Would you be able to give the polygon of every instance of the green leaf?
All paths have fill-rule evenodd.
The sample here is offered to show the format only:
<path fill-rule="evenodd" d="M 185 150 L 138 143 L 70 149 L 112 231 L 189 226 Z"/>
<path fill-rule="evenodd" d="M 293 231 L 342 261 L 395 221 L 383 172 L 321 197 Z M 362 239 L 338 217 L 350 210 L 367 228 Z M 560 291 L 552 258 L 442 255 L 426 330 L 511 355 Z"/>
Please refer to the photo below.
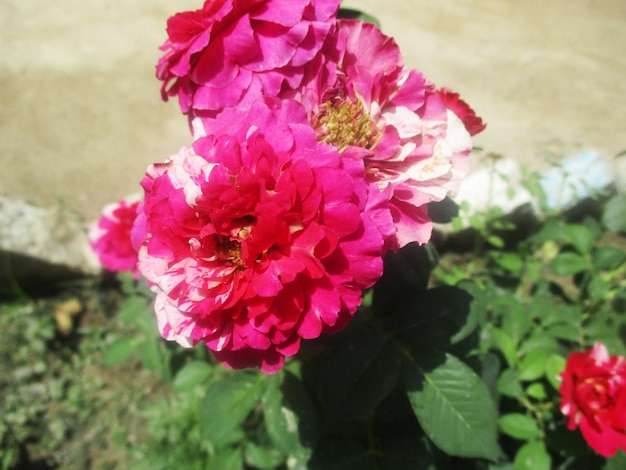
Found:
<path fill-rule="evenodd" d="M 427 435 L 440 449 L 449 454 L 466 457 L 480 457 L 494 460 L 501 454 L 497 442 L 497 425 L 495 408 L 486 385 L 468 366 L 453 356 L 447 354 L 434 358 L 409 357 L 405 373 L 405 381 L 410 402 L 414 412 Z"/>
<path fill-rule="evenodd" d="M 536 442 L 528 442 L 521 447 L 516 454 L 514 462 L 514 470 L 551 470 L 551 458 L 547 451 L 543 442 L 538 441 Z"/>
<path fill-rule="evenodd" d="M 138 356 L 143 366 L 152 371 L 160 373 L 164 380 L 171 381 L 171 371 L 169 362 L 170 354 L 168 350 L 164 347 L 162 338 L 158 337 L 159 338 L 151 338 L 143 342 L 138 349 Z"/>
<path fill-rule="evenodd" d="M 626 454 L 623 450 L 619 450 L 614 456 L 607 459 L 603 470 L 623 470 L 626 466 Z"/>
<path fill-rule="evenodd" d="M 576 274 L 590 268 L 590 265 L 587 259 L 578 254 L 570 252 L 559 253 L 559 254 L 552 262 L 552 267 L 555 273 L 559 275 L 567 276 Z"/>
<path fill-rule="evenodd" d="M 107 345 L 104 351 L 102 361 L 105 366 L 112 366 L 118 364 L 128 359 L 136 350 L 142 342 L 142 339 L 133 337 L 123 337 L 118 339 Z"/>
<path fill-rule="evenodd" d="M 535 380 L 543 376 L 545 372 L 545 366 L 547 358 L 551 355 L 551 351 L 540 348 L 538 349 L 533 349 L 521 359 L 517 377 L 521 381 L 530 381 Z"/>
<path fill-rule="evenodd" d="M 245 371 L 241 371 L 217 381 L 210 383 L 200 409 L 200 433 L 203 438 L 208 439 L 218 446 L 227 440 L 229 434 L 238 428 L 259 401 L 262 395 L 265 376 Z"/>
<path fill-rule="evenodd" d="M 229 448 L 227 449 L 223 449 L 212 458 L 208 466 L 207 470 L 239 470 L 243 469 L 243 461 L 241 448 Z"/>
<path fill-rule="evenodd" d="M 174 379 L 172 386 L 174 391 L 179 392 L 189 391 L 189 390 L 205 381 L 212 374 L 212 368 L 208 363 L 201 361 L 191 361 L 186 364 L 179 370 Z"/>
<path fill-rule="evenodd" d="M 252 442 L 247 442 L 246 444 L 244 453 L 245 457 L 245 461 L 247 465 L 257 469 L 268 470 L 276 469 L 285 460 L 285 456 L 275 450 L 259 446 Z"/>
<path fill-rule="evenodd" d="M 492 260 L 500 267 L 505 270 L 514 274 L 517 274 L 521 272 L 524 266 L 524 262 L 521 256 L 516 253 L 495 251 L 490 254 Z"/>
<path fill-rule="evenodd" d="M 546 329 L 546 333 L 554 338 L 559 339 L 577 342 L 580 338 L 580 333 L 579 328 L 573 325 L 567 324 L 555 324 Z"/>
<path fill-rule="evenodd" d="M 380 29 L 380 23 L 378 19 L 371 15 L 363 12 L 359 10 L 347 8 L 340 8 L 336 17 L 340 18 L 355 19 L 375 24 Z"/>
<path fill-rule="evenodd" d="M 537 424 L 532 418 L 520 413 L 510 413 L 502 415 L 498 419 L 498 424 L 502 432 L 517 439 L 524 440 L 532 440 L 541 437 L 541 432 Z"/>
<path fill-rule="evenodd" d="M 489 235 L 486 240 L 488 243 L 494 247 L 499 248 L 504 248 L 505 244 L 503 239 L 500 237 L 496 235 Z"/>
<path fill-rule="evenodd" d="M 523 390 L 521 384 L 517 378 L 516 371 L 512 369 L 505 369 L 500 375 L 497 382 L 497 391 L 506 396 L 514 398 L 518 398 L 522 394 Z"/>
<path fill-rule="evenodd" d="M 556 354 L 552 354 L 546 361 L 546 376 L 551 385 L 557 390 L 560 388 L 561 382 L 559 377 L 561 372 L 565 370 L 566 359 L 561 356 Z"/>
<path fill-rule="evenodd" d="M 546 388 L 542 382 L 536 382 L 530 384 L 526 389 L 526 394 L 532 398 L 539 400 L 545 400 L 547 397 L 547 393 Z"/>
<path fill-rule="evenodd" d="M 618 194 L 611 199 L 606 203 L 602 217 L 602 222 L 607 229 L 616 232 L 626 232 L 626 194 Z"/>
<path fill-rule="evenodd" d="M 580 254 L 585 255 L 590 253 L 596 241 L 596 234 L 589 228 L 583 225 L 577 224 L 567 224 L 563 229 L 564 233 L 568 240 L 576 249 Z"/>
<path fill-rule="evenodd" d="M 276 448 L 288 455 L 304 463 L 311 455 L 320 435 L 319 425 L 316 410 L 306 389 L 300 380 L 294 375 L 289 372 L 284 372 L 270 378 L 270 382 L 262 398 L 264 419 L 267 432 Z"/>
<path fill-rule="evenodd" d="M 504 331 L 498 328 L 488 324 L 486 328 L 495 346 L 499 349 L 506 361 L 509 367 L 514 367 L 516 363 L 516 345 L 512 338 Z"/>
<path fill-rule="evenodd" d="M 592 256 L 594 268 L 601 270 L 609 270 L 616 269 L 626 261 L 626 253 L 621 249 L 611 246 L 604 246 L 596 249 Z"/>

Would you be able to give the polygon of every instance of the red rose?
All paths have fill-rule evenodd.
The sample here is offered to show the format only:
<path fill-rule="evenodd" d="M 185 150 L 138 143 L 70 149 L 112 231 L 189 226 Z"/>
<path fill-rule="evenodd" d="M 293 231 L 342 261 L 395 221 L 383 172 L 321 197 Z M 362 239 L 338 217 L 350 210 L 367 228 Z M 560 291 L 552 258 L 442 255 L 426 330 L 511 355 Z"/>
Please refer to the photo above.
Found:
<path fill-rule="evenodd" d="M 609 457 L 615 454 L 618 449 L 626 450 L 626 358 L 619 356 L 610 356 L 605 346 L 598 341 L 591 350 L 580 353 L 572 353 L 567 361 L 565 371 L 561 373 L 562 384 L 559 390 L 562 395 L 561 411 L 568 417 L 568 429 L 573 430 L 579 426 L 584 438 L 591 448 L 604 457 Z"/>

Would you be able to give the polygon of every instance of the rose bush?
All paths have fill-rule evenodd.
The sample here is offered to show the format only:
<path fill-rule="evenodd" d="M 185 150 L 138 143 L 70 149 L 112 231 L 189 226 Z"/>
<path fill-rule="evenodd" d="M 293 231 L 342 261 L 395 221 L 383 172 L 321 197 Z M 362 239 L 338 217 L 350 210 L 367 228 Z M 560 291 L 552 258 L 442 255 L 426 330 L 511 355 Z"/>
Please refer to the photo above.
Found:
<path fill-rule="evenodd" d="M 607 457 L 614 455 L 618 449 L 626 450 L 626 358 L 619 356 L 610 356 L 606 348 L 602 343 L 596 342 L 592 349 L 584 352 L 574 352 L 568 358 L 565 370 L 561 374 L 562 384 L 559 390 L 562 396 L 561 411 L 568 417 L 567 426 L 572 431 L 578 427 L 589 446 L 602 456 Z"/>

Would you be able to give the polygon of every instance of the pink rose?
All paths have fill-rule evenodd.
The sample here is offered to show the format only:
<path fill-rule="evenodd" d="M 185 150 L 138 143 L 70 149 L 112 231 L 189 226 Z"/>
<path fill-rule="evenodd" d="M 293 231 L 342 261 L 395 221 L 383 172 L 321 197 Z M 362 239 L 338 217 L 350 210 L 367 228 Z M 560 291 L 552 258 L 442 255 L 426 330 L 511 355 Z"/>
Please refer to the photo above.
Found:
<path fill-rule="evenodd" d="M 584 438 L 591 448 L 604 457 L 609 457 L 615 454 L 618 449 L 626 450 L 626 359 L 620 356 L 610 356 L 605 346 L 597 341 L 592 349 L 581 353 L 573 352 L 567 360 L 565 371 L 561 373 L 562 384 L 559 390 L 562 396 L 562 400 L 560 408 L 564 415 L 568 417 L 568 429 L 573 430 L 579 426 Z"/>
<path fill-rule="evenodd" d="M 131 201 L 123 200 L 119 202 L 107 205 L 103 210 L 103 214 L 96 225 L 89 231 L 89 240 L 93 250 L 97 255 L 103 267 L 111 271 L 132 271 L 138 278 L 137 263 L 137 252 L 131 242 L 131 230 L 137 216 L 138 201 Z"/>
<path fill-rule="evenodd" d="M 157 64 L 157 77 L 163 81 L 161 97 L 178 96 L 182 111 L 192 117 L 201 114 L 212 116 L 222 108 L 256 100 L 263 93 L 276 97 L 282 89 L 299 87 L 306 66 L 316 57 L 332 25 L 340 0 L 206 0 L 202 9 L 179 13 L 168 19 L 167 26 L 168 39 L 161 48 L 166 53 Z"/>
<path fill-rule="evenodd" d="M 470 135 L 460 116 L 456 114 L 457 106 L 450 110 L 437 89 L 420 72 L 404 67 L 402 54 L 393 39 L 386 36 L 372 24 L 354 20 L 338 20 L 335 33 L 329 37 L 323 51 L 325 60 L 313 78 L 309 78 L 298 98 L 307 108 L 310 120 L 317 131 L 320 141 L 334 145 L 345 154 L 355 155 L 365 160 L 366 179 L 388 195 L 397 230 L 391 244 L 394 249 L 413 241 L 423 244 L 430 239 L 432 223 L 427 214 L 427 204 L 455 194 L 468 169 L 468 156 L 472 147 Z"/>
<path fill-rule="evenodd" d="M 294 355 L 299 349 L 301 340 L 316 338 L 322 334 L 339 330 L 348 323 L 361 301 L 362 290 L 373 285 L 382 274 L 383 240 L 393 227 L 384 196 L 365 183 L 362 161 L 341 158 L 335 147 L 319 143 L 299 103 L 268 100 L 246 109 L 228 108 L 207 124 L 205 136 L 197 139 L 192 148 L 184 148 L 166 163 L 150 167 L 142 183 L 145 190 L 143 213 L 147 235 L 139 251 L 139 268 L 157 293 L 156 312 L 160 330 L 164 338 L 189 346 L 203 341 L 223 364 L 236 368 L 258 366 L 264 372 L 273 373 L 283 366 L 285 357 Z"/>

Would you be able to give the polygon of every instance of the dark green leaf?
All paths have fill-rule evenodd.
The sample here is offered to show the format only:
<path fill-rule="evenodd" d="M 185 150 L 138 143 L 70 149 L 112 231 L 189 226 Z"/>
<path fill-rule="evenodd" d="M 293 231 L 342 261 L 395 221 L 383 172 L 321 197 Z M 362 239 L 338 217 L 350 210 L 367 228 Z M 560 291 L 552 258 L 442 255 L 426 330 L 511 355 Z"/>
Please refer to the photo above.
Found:
<path fill-rule="evenodd" d="M 211 441 L 216 445 L 222 444 L 228 436 L 230 432 L 235 430 L 245 419 L 259 401 L 262 395 L 265 376 L 245 371 L 241 371 L 209 384 L 200 411 L 200 432 L 202 437 Z"/>
<path fill-rule="evenodd" d="M 356 19 L 367 22 L 375 24 L 380 29 L 380 23 L 378 19 L 371 15 L 363 12 L 359 10 L 348 8 L 340 8 L 338 12 L 338 18 Z"/>
<path fill-rule="evenodd" d="M 567 324 L 555 324 L 546 329 L 546 333 L 554 338 L 559 339 L 573 341 L 578 341 L 580 338 L 580 333 L 579 328 L 573 325 Z"/>
<path fill-rule="evenodd" d="M 517 439 L 524 440 L 531 440 L 541 437 L 541 432 L 535 421 L 531 418 L 523 414 L 517 413 L 509 413 L 503 415 L 498 418 L 498 424 L 502 432 Z"/>
<path fill-rule="evenodd" d="M 213 457 L 210 462 L 207 470 L 239 470 L 243 469 L 243 461 L 241 448 L 228 448 L 222 450 Z"/>
<path fill-rule="evenodd" d="M 621 249 L 611 246 L 604 246 L 597 249 L 593 254 L 593 264 L 596 269 L 601 270 L 609 270 L 616 269 L 626 261 L 626 253 Z"/>
<path fill-rule="evenodd" d="M 267 432 L 277 449 L 290 456 L 304 462 L 309 458 L 320 434 L 318 419 L 316 410 L 306 389 L 300 380 L 288 371 L 270 378 L 270 382 L 263 396 L 263 413 Z"/>
<path fill-rule="evenodd" d="M 323 363 L 319 365 L 317 383 L 322 403 L 327 412 L 332 415 L 351 416 L 364 416 L 370 414 L 375 408 L 396 385 L 400 375 L 401 358 L 396 348 L 383 336 L 362 323 L 354 322 L 342 341 L 325 356 Z"/>
<path fill-rule="evenodd" d="M 306 468 L 312 470 L 378 470 L 379 468 L 375 460 L 366 447 L 361 443 L 351 439 L 343 438 L 332 438 L 324 441 L 316 448 L 315 452 Z"/>
<path fill-rule="evenodd" d="M 467 457 L 480 457 L 495 460 L 500 453 L 497 442 L 497 428 L 495 408 L 486 385 L 468 366 L 453 356 L 445 354 L 438 357 L 425 358 L 421 357 L 408 358 L 405 373 L 405 380 L 410 403 L 422 427 L 430 439 L 441 449 L 448 454 Z"/>
<path fill-rule="evenodd" d="M 583 271 L 589 269 L 590 265 L 587 259 L 580 255 L 570 252 L 565 252 L 559 254 L 552 262 L 552 267 L 556 274 L 566 276 L 573 275 Z"/>
<path fill-rule="evenodd" d="M 550 456 L 546 450 L 543 441 L 525 443 L 518 451 L 515 457 L 514 464 L 514 470 L 551 470 L 551 460 Z"/>
<path fill-rule="evenodd" d="M 107 345 L 104 351 L 102 361 L 104 365 L 109 366 L 118 364 L 129 358 L 137 349 L 142 342 L 141 338 L 127 337 L 122 337 Z"/>
<path fill-rule="evenodd" d="M 211 374 L 212 368 L 208 363 L 200 361 L 191 361 L 186 364 L 179 370 L 174 379 L 172 386 L 175 391 L 180 392 L 189 391 L 189 390 L 205 381 Z"/>
<path fill-rule="evenodd" d="M 602 218 L 603 224 L 610 230 L 617 232 L 626 232 L 626 194 L 618 194 L 608 201 L 605 206 Z"/>

